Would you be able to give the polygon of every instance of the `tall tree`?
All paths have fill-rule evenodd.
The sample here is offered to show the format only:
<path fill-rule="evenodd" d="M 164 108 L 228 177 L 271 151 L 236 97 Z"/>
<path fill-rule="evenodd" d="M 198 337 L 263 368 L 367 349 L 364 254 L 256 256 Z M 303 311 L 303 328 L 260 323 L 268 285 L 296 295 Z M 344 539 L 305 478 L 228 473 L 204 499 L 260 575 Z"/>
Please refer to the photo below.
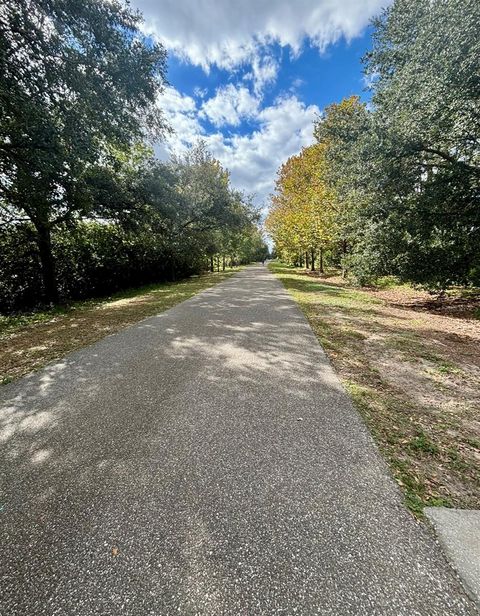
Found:
<path fill-rule="evenodd" d="M 368 161 L 364 151 L 365 142 L 364 137 L 369 131 L 371 117 L 365 106 L 356 95 L 337 103 L 327 106 L 324 112 L 314 123 L 314 135 L 317 143 L 323 144 L 325 160 L 324 171 L 324 180 L 336 196 L 335 223 L 335 238 L 340 249 L 342 268 L 345 276 L 348 267 L 349 255 L 353 248 L 356 233 L 355 226 L 359 212 L 365 205 L 368 198 L 366 179 L 373 170 L 366 168 Z"/>
<path fill-rule="evenodd" d="M 372 198 L 363 246 L 374 245 L 374 250 L 366 250 L 366 255 L 383 254 L 383 264 L 389 263 L 402 278 L 432 286 L 442 287 L 454 283 L 480 282 L 480 77 L 480 39 L 478 32 L 480 5 L 477 0 L 437 0 L 433 2 L 418 0 L 396 0 L 374 23 L 373 50 L 366 56 L 366 70 L 372 81 L 373 109 L 371 130 L 365 137 L 368 166 L 376 170 L 368 175 Z"/>
<path fill-rule="evenodd" d="M 0 204 L 1 223 L 27 219 L 34 225 L 41 262 L 45 300 L 55 302 L 58 296 L 51 242 L 52 228 L 89 213 L 92 207 L 91 193 L 86 179 L 93 165 L 108 159 L 109 146 L 124 150 L 148 132 L 158 135 L 165 126 L 156 105 L 156 99 L 165 81 L 166 53 L 163 47 L 146 39 L 139 29 L 141 16 L 116 0 L 18 0 L 3 4 L 0 10 Z"/>
<path fill-rule="evenodd" d="M 204 238 L 204 243 L 209 245 L 215 254 L 221 251 L 220 246 L 222 233 L 243 229 L 256 219 L 256 211 L 248 197 L 231 187 L 229 173 L 208 150 L 204 142 L 199 141 L 193 148 L 182 156 L 173 158 L 171 167 L 177 178 L 177 189 L 183 204 L 177 214 L 178 233 L 191 233 Z"/>
<path fill-rule="evenodd" d="M 320 270 L 323 269 L 322 255 L 324 250 L 331 241 L 334 234 L 337 201 L 334 191 L 327 185 L 325 171 L 325 144 L 319 144 L 304 148 L 301 153 L 288 159 L 279 170 L 276 185 L 276 191 L 272 198 L 271 208 L 266 221 L 267 227 L 275 242 L 278 251 L 290 259 L 301 253 L 308 252 L 312 268 L 314 270 L 316 253 L 320 254 Z"/>

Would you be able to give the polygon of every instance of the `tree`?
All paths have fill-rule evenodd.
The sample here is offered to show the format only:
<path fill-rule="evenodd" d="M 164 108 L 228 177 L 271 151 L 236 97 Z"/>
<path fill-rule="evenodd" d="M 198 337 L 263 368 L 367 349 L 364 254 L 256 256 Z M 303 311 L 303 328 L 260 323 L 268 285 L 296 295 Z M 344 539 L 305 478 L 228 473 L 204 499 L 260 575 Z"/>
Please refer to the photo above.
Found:
<path fill-rule="evenodd" d="M 480 5 L 476 0 L 439 0 L 435 2 L 416 0 L 397 0 L 374 21 L 373 50 L 366 56 L 366 71 L 372 80 L 373 102 L 371 129 L 363 136 L 366 168 L 372 170 L 368 176 L 369 191 L 373 197 L 367 210 L 368 222 L 361 223 L 367 233 L 362 238 L 363 252 L 367 261 L 373 256 L 383 268 L 388 261 L 391 270 L 403 279 L 441 289 L 448 285 L 480 281 L 480 96 L 480 40 L 478 36 Z"/>
<path fill-rule="evenodd" d="M 110 151 L 109 159 L 86 168 L 83 180 L 88 199 L 95 207 L 84 220 L 73 219 L 52 228 L 52 247 L 56 265 L 56 281 L 62 298 L 66 300 L 105 295 L 130 286 L 159 282 L 201 273 L 209 260 L 212 269 L 258 260 L 265 254 L 266 247 L 258 227 L 258 213 L 248 197 L 231 188 L 227 171 L 205 151 L 202 156 L 188 156 L 187 161 L 161 162 L 153 158 L 148 149 L 138 146 L 127 152 Z M 38 252 L 33 241 L 35 230 L 30 222 L 18 223 L 0 227 L 0 311 L 9 312 L 38 306 L 41 293 Z M 185 180 L 195 177 L 196 191 Z"/>
<path fill-rule="evenodd" d="M 92 166 L 108 162 L 110 149 L 125 150 L 145 135 L 145 131 L 159 135 L 165 127 L 155 103 L 165 81 L 166 53 L 163 47 L 146 39 L 139 31 L 141 16 L 116 0 L 18 0 L 2 7 L 0 23 L 0 171 L 0 223 L 7 224 L 27 219 L 33 223 L 41 261 L 44 295 L 48 302 L 57 302 L 58 294 L 51 240 L 52 230 L 60 225 L 92 213 L 94 206 L 88 179 L 92 177 Z"/>
<path fill-rule="evenodd" d="M 227 226 L 231 227 L 237 224 L 241 225 L 244 212 L 242 210 L 242 195 L 232 190 L 230 183 L 229 172 L 222 167 L 219 161 L 211 155 L 203 141 L 199 141 L 194 147 L 182 156 L 173 156 L 172 167 L 178 178 L 178 188 L 183 200 L 183 208 L 181 212 L 181 222 L 182 228 L 194 229 L 198 232 L 205 232 L 218 229 Z"/>
<path fill-rule="evenodd" d="M 295 260 L 298 255 L 308 253 L 307 260 L 310 259 L 311 267 L 314 271 L 316 254 L 320 254 L 320 271 L 323 271 L 323 251 L 331 241 L 334 234 L 336 203 L 336 197 L 332 189 L 327 185 L 325 177 L 325 147 L 323 143 L 304 148 L 299 155 L 291 157 L 279 170 L 276 185 L 276 192 L 272 198 L 270 210 L 266 220 L 267 229 L 275 241 L 276 249 L 284 258 Z"/>
<path fill-rule="evenodd" d="M 323 114 L 314 122 L 314 135 L 318 144 L 323 144 L 325 161 L 324 170 L 324 180 L 336 196 L 335 219 L 335 239 L 340 249 L 342 270 L 346 274 L 348 263 L 348 254 L 352 251 L 356 233 L 355 224 L 358 218 L 358 212 L 365 205 L 367 198 L 365 181 L 367 160 L 361 147 L 365 144 L 362 140 L 369 130 L 370 117 L 366 107 L 356 95 L 337 103 L 327 106 Z"/>
<path fill-rule="evenodd" d="M 250 199 L 245 195 L 231 187 L 229 174 L 207 149 L 205 142 L 199 141 L 193 148 L 182 156 L 173 156 L 171 167 L 177 178 L 177 189 L 183 205 L 177 213 L 176 225 L 178 234 L 189 234 L 199 239 L 201 245 L 205 247 L 213 270 L 213 258 L 226 256 L 228 242 L 228 238 L 237 232 L 243 232 L 257 221 L 258 215 Z"/>
<path fill-rule="evenodd" d="M 234 263 L 246 264 L 252 262 L 264 261 L 268 257 L 269 251 L 261 230 L 254 224 L 246 226 L 244 230 L 233 235 L 232 238 L 235 243 L 235 252 L 233 257 Z"/>

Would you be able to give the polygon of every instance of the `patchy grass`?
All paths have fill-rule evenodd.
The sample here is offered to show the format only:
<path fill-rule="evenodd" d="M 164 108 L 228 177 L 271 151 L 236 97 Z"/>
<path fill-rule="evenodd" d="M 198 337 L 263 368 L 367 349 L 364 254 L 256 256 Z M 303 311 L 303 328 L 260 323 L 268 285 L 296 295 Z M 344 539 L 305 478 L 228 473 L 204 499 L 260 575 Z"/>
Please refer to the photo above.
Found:
<path fill-rule="evenodd" d="M 27 373 L 40 368 L 50 361 L 59 359 L 73 351 L 91 344 L 104 337 L 140 320 L 164 311 L 202 291 L 224 280 L 241 268 L 234 268 L 225 272 L 211 273 L 193 277 L 177 282 L 159 284 L 129 290 L 101 300 L 79 302 L 47 311 L 15 316 L 0 316 L 0 384 L 7 384 Z"/>
<path fill-rule="evenodd" d="M 324 347 L 354 402 L 370 429 L 405 496 L 405 503 L 415 516 L 421 517 L 424 506 L 446 506 L 480 509 L 480 325 L 476 317 L 478 297 L 468 297 L 468 307 L 454 298 L 456 312 L 410 287 L 395 285 L 389 278 L 378 289 L 362 289 L 351 287 L 339 277 L 315 277 L 303 271 L 272 262 L 270 267 L 299 304 Z"/>

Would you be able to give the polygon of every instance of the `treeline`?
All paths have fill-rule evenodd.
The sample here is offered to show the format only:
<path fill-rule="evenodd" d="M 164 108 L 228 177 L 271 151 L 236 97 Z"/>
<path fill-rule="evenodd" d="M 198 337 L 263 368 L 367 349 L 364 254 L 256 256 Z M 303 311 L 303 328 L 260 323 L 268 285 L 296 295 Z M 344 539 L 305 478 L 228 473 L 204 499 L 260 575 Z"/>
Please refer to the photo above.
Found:
<path fill-rule="evenodd" d="M 207 270 L 223 270 L 228 267 L 263 259 L 268 251 L 257 225 L 258 214 L 244 195 L 230 188 L 228 174 L 200 143 L 185 156 L 163 163 L 145 155 L 135 160 L 125 161 L 114 171 L 96 166 L 88 180 L 92 197 L 92 207 L 88 215 L 52 225 L 49 237 L 54 280 L 54 295 L 47 296 L 38 233 L 31 221 L 12 223 L 0 228 L 0 256 L 2 263 L 0 282 L 0 310 L 6 312 L 37 307 L 40 303 L 105 295 L 124 288 L 155 282 L 178 279 Z"/>
<path fill-rule="evenodd" d="M 0 311 L 7 312 L 73 299 L 102 295 L 130 286 L 179 278 L 206 270 L 262 259 L 268 251 L 258 228 L 258 215 L 248 198 L 231 187 L 228 174 L 200 143 L 185 155 L 163 163 L 155 159 L 146 142 L 161 139 L 167 130 L 159 105 L 166 80 L 166 50 L 141 34 L 141 16 L 120 2 L 92 0 L 77 2 L 61 0 L 18 0 L 2 7 L 0 25 Z"/>
<path fill-rule="evenodd" d="M 275 192 L 266 223 L 279 255 L 288 262 L 321 268 L 325 261 L 351 275 L 362 284 L 384 275 L 396 275 L 402 280 L 437 290 L 453 285 L 480 285 L 480 39 L 478 32 L 480 5 L 476 0 L 397 0 L 374 21 L 373 48 L 364 58 L 366 76 L 372 92 L 371 104 L 366 105 L 355 96 L 328 107 L 314 125 L 315 143 L 287 161 L 279 171 Z"/>

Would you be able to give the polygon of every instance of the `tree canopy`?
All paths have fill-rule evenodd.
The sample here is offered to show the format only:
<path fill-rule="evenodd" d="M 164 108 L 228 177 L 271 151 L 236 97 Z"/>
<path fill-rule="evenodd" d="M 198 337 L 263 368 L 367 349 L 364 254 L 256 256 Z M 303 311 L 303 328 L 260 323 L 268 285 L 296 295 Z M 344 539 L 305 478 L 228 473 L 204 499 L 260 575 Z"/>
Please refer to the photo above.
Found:
<path fill-rule="evenodd" d="M 336 203 L 335 215 L 336 235 L 343 249 L 332 253 L 332 263 L 342 263 L 358 280 L 366 281 L 385 274 L 394 274 L 403 280 L 423 285 L 431 289 L 441 289 L 454 284 L 480 284 L 480 152 L 479 133 L 480 111 L 480 40 L 478 36 L 480 5 L 474 0 L 439 0 L 432 2 L 417 0 L 397 0 L 374 21 L 373 48 L 365 55 L 365 71 L 370 83 L 372 98 L 368 107 L 356 96 L 328 106 L 314 124 L 315 143 L 324 148 L 324 167 L 318 175 L 335 195 Z M 272 200 L 272 216 L 278 207 L 276 194 Z M 313 187 L 314 183 L 304 171 L 303 179 Z M 299 196 L 307 193 L 297 181 Z"/>
<path fill-rule="evenodd" d="M 3 5 L 0 23 L 0 70 L 2 77 L 0 88 L 0 203 L 3 218 L 6 222 L 27 218 L 35 228 L 47 301 L 58 300 L 51 246 L 51 232 L 54 227 L 91 212 L 94 207 L 88 182 L 94 165 L 105 166 L 113 149 L 126 150 L 149 131 L 159 136 L 164 124 L 155 102 L 165 82 L 166 54 L 164 48 L 145 39 L 140 30 L 140 15 L 118 1 L 76 0 L 21 0 Z"/>

